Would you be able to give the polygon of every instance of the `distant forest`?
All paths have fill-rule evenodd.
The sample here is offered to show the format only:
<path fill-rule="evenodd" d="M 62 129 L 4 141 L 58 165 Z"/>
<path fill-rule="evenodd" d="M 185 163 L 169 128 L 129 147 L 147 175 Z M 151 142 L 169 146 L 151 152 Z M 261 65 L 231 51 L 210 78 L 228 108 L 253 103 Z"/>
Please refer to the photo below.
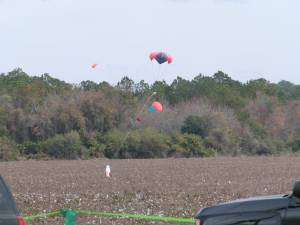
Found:
<path fill-rule="evenodd" d="M 294 153 L 300 151 L 300 86 L 287 81 L 282 81 L 276 84 L 263 79 L 251 80 L 245 83 L 231 79 L 228 75 L 220 71 L 211 76 L 199 75 L 190 80 L 178 77 L 169 84 L 164 81 L 157 81 L 150 85 L 143 80 L 136 82 L 125 76 L 114 86 L 106 82 L 97 83 L 90 81 L 83 81 L 79 84 L 73 85 L 52 77 L 48 73 L 40 76 L 30 76 L 18 68 L 6 74 L 0 74 L 0 161 L 24 159 L 85 159 L 98 157 L 119 158 L 154 158 L 177 157 L 202 157 L 222 155 L 262 155 Z M 146 106 L 136 121 L 136 115 L 153 92 L 158 92 L 148 104 L 155 100 L 160 101 L 165 109 L 162 113 L 149 113 Z"/>

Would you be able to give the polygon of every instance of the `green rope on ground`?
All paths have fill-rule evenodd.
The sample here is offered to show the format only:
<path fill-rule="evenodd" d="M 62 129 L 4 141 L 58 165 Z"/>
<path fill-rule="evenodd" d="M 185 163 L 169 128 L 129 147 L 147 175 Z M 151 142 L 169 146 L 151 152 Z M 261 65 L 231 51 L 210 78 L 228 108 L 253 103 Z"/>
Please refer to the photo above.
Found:
<path fill-rule="evenodd" d="M 123 217 L 128 218 L 145 220 L 160 221 L 178 222 L 183 223 L 194 223 L 194 219 L 192 218 L 182 218 L 170 217 L 152 216 L 148 216 L 141 214 L 133 214 L 113 213 L 105 212 L 93 211 L 81 210 L 61 209 L 63 210 L 33 215 L 24 217 L 25 221 L 29 222 L 30 221 L 41 219 L 45 219 L 51 217 L 64 216 L 65 220 L 65 225 L 76 225 L 76 215 L 85 216 L 92 216 L 113 217 Z"/>
<path fill-rule="evenodd" d="M 53 217 L 62 216 L 61 211 L 52 211 L 54 212 L 44 213 L 28 216 L 24 216 L 24 220 L 27 222 L 34 221 L 32 220 L 45 219 L 51 217 Z"/>
<path fill-rule="evenodd" d="M 190 223 L 194 223 L 194 219 L 192 218 L 180 218 L 170 217 L 152 216 L 148 216 L 141 214 L 130 214 L 112 213 L 102 212 L 90 211 L 78 210 L 77 213 L 78 215 L 85 216 L 95 216 L 114 217 L 123 217 L 130 218 L 147 220 L 160 221 L 169 221 L 173 222 Z"/>

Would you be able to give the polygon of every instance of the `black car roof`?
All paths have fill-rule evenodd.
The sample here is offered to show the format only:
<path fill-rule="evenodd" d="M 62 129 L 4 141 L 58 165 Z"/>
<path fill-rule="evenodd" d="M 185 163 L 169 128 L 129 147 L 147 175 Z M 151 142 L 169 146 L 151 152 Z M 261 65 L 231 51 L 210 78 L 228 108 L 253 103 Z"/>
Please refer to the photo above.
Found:
<path fill-rule="evenodd" d="M 280 209 L 287 208 L 289 204 L 290 198 L 289 196 L 282 196 L 275 195 L 277 196 L 254 197 L 256 198 L 241 199 L 231 202 L 225 203 L 210 207 L 202 209 L 197 215 L 196 218 L 203 217 L 215 216 L 227 214 L 243 213 L 260 212 L 272 211 Z"/>
<path fill-rule="evenodd" d="M 15 201 L 11 192 L 3 177 L 0 174 L 0 214 L 12 214 L 19 215 L 19 211 L 16 205 Z"/>

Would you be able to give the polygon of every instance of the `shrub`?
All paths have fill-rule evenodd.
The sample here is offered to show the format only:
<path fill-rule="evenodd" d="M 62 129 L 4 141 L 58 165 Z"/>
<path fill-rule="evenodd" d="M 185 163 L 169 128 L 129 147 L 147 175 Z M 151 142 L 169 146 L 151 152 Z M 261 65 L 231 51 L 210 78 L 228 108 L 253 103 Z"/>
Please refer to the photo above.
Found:
<path fill-rule="evenodd" d="M 7 138 L 8 137 L 0 137 L 0 161 L 4 161 L 15 160 L 17 159 L 19 154 L 18 153 L 17 147 L 15 143 Z"/>
<path fill-rule="evenodd" d="M 289 142 L 288 145 L 290 147 L 293 152 L 299 152 L 300 150 L 300 139 L 296 139 L 294 140 Z"/>
<path fill-rule="evenodd" d="M 104 153 L 105 157 L 112 158 L 117 158 L 119 157 L 119 153 L 122 140 L 123 137 L 124 139 L 124 134 L 121 133 L 121 131 L 115 130 L 115 129 L 111 131 L 104 136 L 103 137 L 103 142 L 105 145 Z"/>
<path fill-rule="evenodd" d="M 206 157 L 215 155 L 215 150 L 209 147 L 207 148 L 205 147 L 203 139 L 199 136 L 194 134 L 189 134 L 185 133 L 185 134 L 176 133 L 172 135 L 172 145 L 171 149 L 173 150 L 173 154 L 176 153 L 176 155 L 180 154 L 185 157 Z"/>
<path fill-rule="evenodd" d="M 80 157 L 82 148 L 80 137 L 77 131 L 71 131 L 71 132 L 61 135 L 63 134 L 58 134 L 53 137 L 46 140 L 43 144 L 43 148 L 44 150 L 50 157 L 64 159 L 74 159 Z"/>
<path fill-rule="evenodd" d="M 127 152 L 134 158 L 149 158 L 166 157 L 168 152 L 169 148 L 168 142 L 169 138 L 168 136 L 155 129 L 151 128 L 147 128 L 142 130 L 138 130 L 132 133 L 125 145 L 128 148 L 124 150 Z"/>
<path fill-rule="evenodd" d="M 41 143 L 39 142 L 35 143 L 37 142 L 27 142 L 25 143 L 20 145 L 19 147 L 24 155 L 32 155 L 30 156 L 38 154 L 41 152 Z"/>
<path fill-rule="evenodd" d="M 203 117 L 195 116 L 191 115 L 186 118 L 182 127 L 181 130 L 183 133 L 194 134 L 201 135 L 199 136 L 205 137 L 207 136 L 212 125 L 211 124 L 211 118 L 208 116 L 201 116 Z"/>

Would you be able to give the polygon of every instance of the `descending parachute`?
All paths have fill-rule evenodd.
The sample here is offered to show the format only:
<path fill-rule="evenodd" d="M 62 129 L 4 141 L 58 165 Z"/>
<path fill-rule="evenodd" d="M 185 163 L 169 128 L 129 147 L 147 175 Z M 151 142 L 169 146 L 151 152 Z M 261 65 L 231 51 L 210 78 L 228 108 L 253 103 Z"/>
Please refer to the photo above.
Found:
<path fill-rule="evenodd" d="M 149 56 L 150 60 L 152 61 L 154 59 L 160 64 L 167 62 L 168 62 L 168 64 L 172 63 L 173 62 L 173 58 L 172 56 L 167 54 L 163 52 L 151 52 Z"/>
<path fill-rule="evenodd" d="M 156 112 L 156 111 L 153 106 L 151 106 L 148 108 L 148 112 L 152 113 L 155 112 Z"/>
<path fill-rule="evenodd" d="M 95 69 L 97 66 L 97 64 L 93 64 L 92 63 L 91 68 Z"/>
<path fill-rule="evenodd" d="M 150 107 L 148 108 L 148 112 L 152 113 L 159 112 L 163 112 L 163 107 L 161 103 L 157 101 L 154 101 Z M 137 117 L 136 120 L 139 124 L 140 123 L 142 122 L 142 118 L 141 117 Z"/>
<path fill-rule="evenodd" d="M 152 112 L 150 113 L 157 112 L 163 112 L 163 107 L 161 103 L 157 101 L 154 101 L 150 107 L 148 108 L 148 112 Z"/>

